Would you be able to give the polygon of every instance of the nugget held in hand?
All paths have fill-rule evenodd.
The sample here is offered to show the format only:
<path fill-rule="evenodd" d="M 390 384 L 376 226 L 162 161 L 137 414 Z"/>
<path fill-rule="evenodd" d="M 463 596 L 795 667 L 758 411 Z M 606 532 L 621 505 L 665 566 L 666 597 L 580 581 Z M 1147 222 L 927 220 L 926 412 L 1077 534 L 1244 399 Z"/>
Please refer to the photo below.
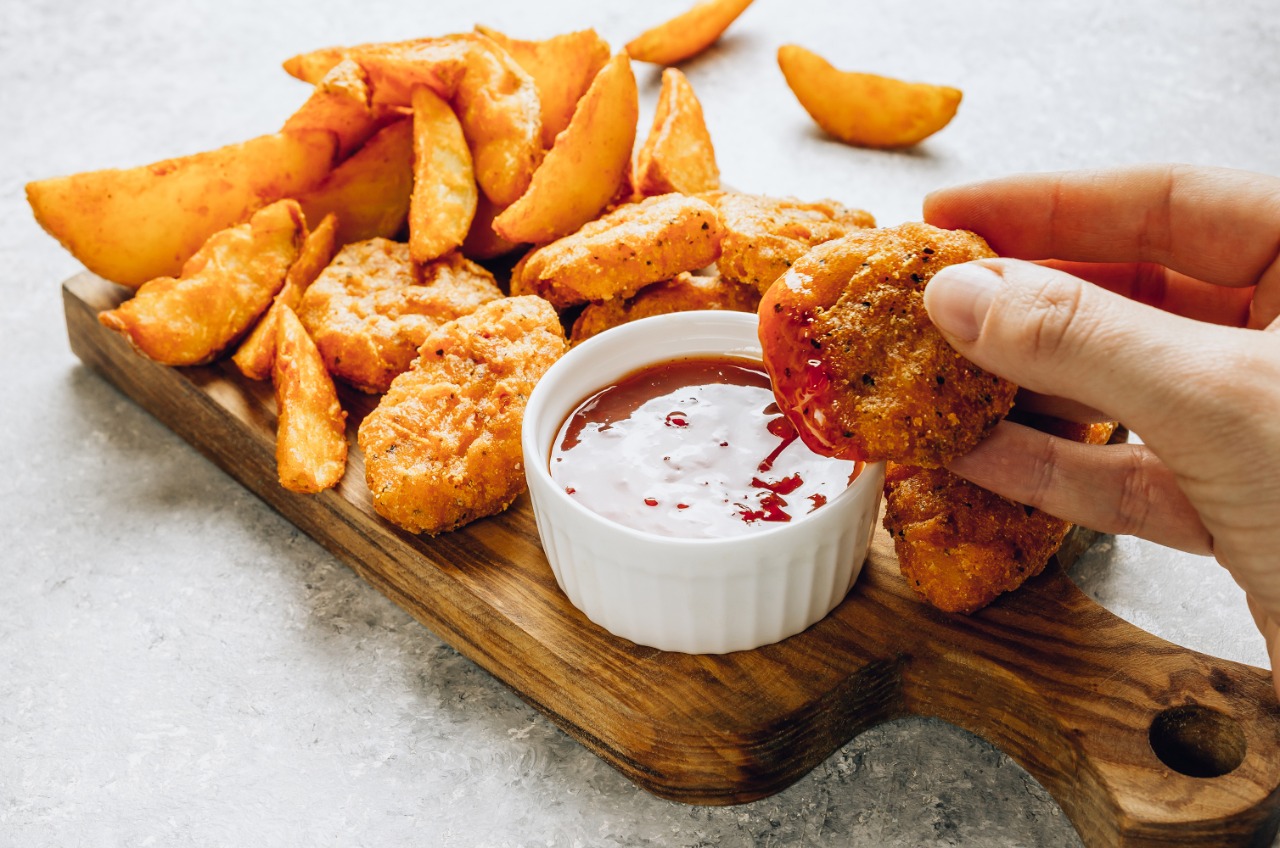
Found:
<path fill-rule="evenodd" d="M 345 426 L 346 414 L 340 405 L 334 384 L 314 344 L 291 308 L 281 303 L 276 318 L 276 340 L 272 374 L 278 412 L 276 455 L 279 481 L 284 488 L 301 493 L 316 493 L 336 485 L 344 475 L 348 450 Z"/>
<path fill-rule="evenodd" d="M 902 574 L 914 591 L 931 605 L 947 612 L 970 614 L 1040 573 L 1073 526 L 1065 521 L 993 493 L 944 469 L 927 469 L 890 463 L 886 469 L 884 525 L 891 535 Z M 1113 423 L 1077 424 L 1041 418 L 1033 423 L 1040 429 L 1066 439 L 1096 445 L 1106 444 L 1116 427 Z"/>
<path fill-rule="evenodd" d="M 804 201 L 788 197 L 781 198 L 732 192 L 712 192 L 701 196 L 715 206 L 725 229 L 722 254 L 717 263 L 721 273 L 729 279 L 756 287 L 762 294 L 798 259 L 814 246 L 875 225 L 874 217 L 864 210 L 846 207 L 832 200 Z"/>
<path fill-rule="evenodd" d="M 925 467 L 939 467 L 972 449 L 1011 408 L 1017 386 L 970 363 L 950 346 L 929 319 L 923 304 L 924 287 L 940 267 L 995 255 L 985 242 L 971 232 L 942 230 L 919 222 L 892 228 L 867 230 L 818 246 L 799 260 L 768 290 L 760 306 L 760 334 L 765 364 L 772 378 L 777 401 L 812 451 L 845 459 L 872 461 L 886 460 Z"/>
<path fill-rule="evenodd" d="M 707 266 L 718 258 L 723 231 L 715 210 L 703 200 L 677 194 L 668 194 L 620 207 L 569 235 L 534 251 L 524 260 L 519 285 L 522 290 L 534 292 L 551 301 L 558 308 L 631 295 L 646 285 Z"/>
<path fill-rule="evenodd" d="M 185 264 L 179 277 L 161 277 L 143 284 L 133 298 L 98 316 L 102 324 L 127 336 L 137 349 L 155 361 L 170 365 L 193 365 L 207 363 L 238 338 L 266 311 L 282 285 L 302 246 L 305 224 L 297 202 L 285 199 L 257 211 L 248 222 L 215 233 Z"/>
<path fill-rule="evenodd" d="M 490 273 L 455 252 L 427 265 L 414 263 L 405 244 L 379 238 L 346 246 L 304 294 L 297 312 L 333 375 L 368 393 L 386 392 L 395 376 L 408 369 L 425 337 L 439 325 L 469 313 L 503 295 Z"/>
<path fill-rule="evenodd" d="M 495 301 L 458 320 L 446 323 L 429 335 L 411 369 L 397 378 L 376 409 L 366 417 L 357 434 L 365 458 L 366 476 L 377 513 L 410 532 L 436 534 L 504 510 L 526 488 L 521 449 L 521 425 L 528 396 L 545 371 L 563 354 L 567 346 L 558 316 L 546 301 L 532 295 Z"/>

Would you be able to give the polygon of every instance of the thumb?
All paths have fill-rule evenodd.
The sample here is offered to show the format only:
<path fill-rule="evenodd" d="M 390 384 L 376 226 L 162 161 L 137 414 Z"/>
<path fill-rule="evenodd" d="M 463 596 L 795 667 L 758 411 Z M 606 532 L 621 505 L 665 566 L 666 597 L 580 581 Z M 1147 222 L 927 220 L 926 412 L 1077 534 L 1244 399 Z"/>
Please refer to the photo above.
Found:
<path fill-rule="evenodd" d="M 1224 363 L 1238 347 L 1220 328 L 1178 316 L 1127 299 L 1065 273 L 1032 263 L 1009 259 L 992 259 L 955 265 L 938 271 L 925 288 L 924 299 L 928 314 L 953 347 L 976 364 L 1033 391 L 1078 401 L 1120 419 L 1153 447 L 1161 440 L 1180 442 L 1200 437 L 1200 427 L 1190 427 L 1182 415 L 1170 416 L 1170 411 L 1188 412 L 1204 408 L 1211 397 L 1204 394 L 1208 384 L 1220 384 Z"/>

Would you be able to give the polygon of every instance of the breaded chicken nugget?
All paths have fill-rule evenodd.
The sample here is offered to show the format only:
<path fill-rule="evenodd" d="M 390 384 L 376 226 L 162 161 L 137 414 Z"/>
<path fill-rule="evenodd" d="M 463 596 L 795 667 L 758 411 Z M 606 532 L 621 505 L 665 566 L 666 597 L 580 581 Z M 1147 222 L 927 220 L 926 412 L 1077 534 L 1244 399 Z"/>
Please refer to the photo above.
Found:
<path fill-rule="evenodd" d="M 161 277 L 142 284 L 135 296 L 115 309 L 99 313 L 99 323 L 128 337 L 136 349 L 157 362 L 177 366 L 208 363 L 245 332 L 268 307 L 283 284 L 303 242 L 305 226 L 299 205 L 293 200 L 281 200 L 256 212 L 248 222 L 214 233 L 184 265 L 178 278 Z"/>
<path fill-rule="evenodd" d="M 490 272 L 454 252 L 426 265 L 413 262 L 407 245 L 380 238 L 345 246 L 303 295 L 297 314 L 317 346 L 331 374 L 360 389 L 372 393 L 386 392 L 395 376 L 408 369 L 425 337 L 439 326 L 503 296 Z"/>
<path fill-rule="evenodd" d="M 524 262 L 522 273 L 523 290 L 536 292 L 560 309 L 577 304 L 629 296 L 645 285 L 710 265 L 720 254 L 722 229 L 715 209 L 703 200 L 678 194 L 667 194 L 622 206 L 565 237 L 537 249 Z"/>
<path fill-rule="evenodd" d="M 863 210 L 845 207 L 831 200 L 803 202 L 794 198 L 780 198 L 731 192 L 714 192 L 701 195 L 716 207 L 725 230 L 721 256 L 717 263 L 721 273 L 731 280 L 757 287 L 762 293 L 798 259 L 814 246 L 875 225 L 873 216 Z"/>
<path fill-rule="evenodd" d="M 779 403 L 812 451 L 845 459 L 872 461 L 884 460 L 936 468 L 973 448 L 1011 408 L 1017 386 L 976 366 L 953 349 L 930 321 L 923 304 L 923 290 L 938 268 L 994 255 L 982 239 L 968 232 L 942 230 L 920 222 L 890 228 L 865 230 L 819 246 L 803 257 L 764 295 L 759 312 L 763 355 Z"/>
<path fill-rule="evenodd" d="M 613 327 L 650 316 L 677 312 L 699 310 L 730 310 L 755 313 L 761 296 L 755 288 L 728 281 L 718 275 L 704 276 L 682 273 L 673 279 L 648 285 L 630 298 L 615 298 L 609 301 L 587 305 L 574 322 L 570 338 L 573 345 Z"/>
<path fill-rule="evenodd" d="M 969 614 L 983 607 L 1003 593 L 1016 589 L 1026 580 L 1041 572 L 1071 528 L 1072 524 L 990 492 L 943 469 L 927 469 L 890 463 L 886 469 L 884 525 L 893 539 L 902 575 L 924 600 L 943 611 Z M 1053 427 L 1040 427 L 1063 437 L 1091 444 L 1105 444 L 1115 429 L 1113 424 L 1072 425 L 1062 421 Z"/>
<path fill-rule="evenodd" d="M 397 377 L 377 408 L 366 417 L 358 431 L 358 442 L 365 456 L 366 477 L 377 513 L 410 532 L 436 534 L 504 510 L 526 487 L 521 455 L 521 423 L 528 396 L 542 375 L 568 348 L 558 316 L 546 301 L 533 295 L 496 301 L 432 331 L 409 371 Z"/>

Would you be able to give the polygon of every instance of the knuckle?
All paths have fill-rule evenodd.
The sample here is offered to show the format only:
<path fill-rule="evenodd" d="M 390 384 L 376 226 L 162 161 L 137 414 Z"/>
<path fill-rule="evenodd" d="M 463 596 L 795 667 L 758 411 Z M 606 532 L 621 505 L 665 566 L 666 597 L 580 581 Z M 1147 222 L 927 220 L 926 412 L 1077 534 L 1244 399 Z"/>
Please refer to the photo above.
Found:
<path fill-rule="evenodd" d="M 1115 534 L 1140 535 L 1147 524 L 1154 504 L 1161 494 L 1155 479 L 1154 472 L 1159 462 L 1152 453 L 1141 450 L 1130 450 L 1122 467 L 1118 499 L 1115 514 Z"/>
<path fill-rule="evenodd" d="M 1044 279 L 1040 285 L 1028 291 L 1019 330 L 1019 342 L 1024 354 L 1036 359 L 1060 357 L 1087 343 L 1088 325 L 1083 319 L 1082 303 L 1084 288 L 1078 281 L 1064 275 L 1053 274 Z"/>

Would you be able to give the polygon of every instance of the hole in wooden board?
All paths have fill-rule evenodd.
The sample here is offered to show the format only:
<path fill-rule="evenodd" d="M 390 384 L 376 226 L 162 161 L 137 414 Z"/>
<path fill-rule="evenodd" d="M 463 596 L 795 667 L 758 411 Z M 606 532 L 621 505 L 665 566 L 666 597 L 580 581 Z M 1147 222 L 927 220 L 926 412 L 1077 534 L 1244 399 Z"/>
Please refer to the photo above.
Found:
<path fill-rule="evenodd" d="M 1215 777 L 1225 775 L 1239 766 L 1245 757 L 1247 747 L 1243 730 L 1235 719 L 1219 711 L 1196 704 L 1187 704 L 1161 711 L 1152 722 L 1149 731 L 1149 739 L 1152 750 L 1165 765 L 1182 774 L 1193 777 Z"/>

